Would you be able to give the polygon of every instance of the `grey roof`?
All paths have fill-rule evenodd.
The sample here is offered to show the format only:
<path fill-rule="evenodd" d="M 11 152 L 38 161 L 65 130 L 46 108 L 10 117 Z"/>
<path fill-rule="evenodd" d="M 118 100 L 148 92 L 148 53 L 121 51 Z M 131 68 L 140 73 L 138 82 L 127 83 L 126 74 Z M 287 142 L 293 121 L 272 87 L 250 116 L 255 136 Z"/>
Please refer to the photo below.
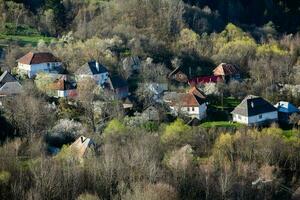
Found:
<path fill-rule="evenodd" d="M 232 114 L 238 114 L 244 116 L 253 116 L 258 115 L 264 113 L 277 111 L 277 109 L 270 103 L 261 97 L 256 96 L 252 95 L 248 95 L 232 112 Z"/>
<path fill-rule="evenodd" d="M 5 83 L 5 84 L 1 86 L 0 91 L 0 95 L 10 95 L 19 94 L 21 92 L 22 88 L 21 84 L 18 82 L 9 82 Z"/>
<path fill-rule="evenodd" d="M 0 77 L 0 87 L 2 87 L 5 83 L 10 82 L 18 82 L 16 78 L 13 76 L 7 71 L 5 71 Z"/>
<path fill-rule="evenodd" d="M 74 73 L 77 75 L 94 75 L 108 72 L 108 71 L 105 66 L 101 64 L 96 61 L 93 61 L 89 62 L 85 64 L 81 67 Z"/>
<path fill-rule="evenodd" d="M 120 88 L 127 87 L 128 85 L 126 81 L 127 80 L 125 80 L 119 76 L 112 76 L 114 77 L 110 77 L 109 80 L 110 80 L 109 82 L 111 89 L 115 89 Z"/>

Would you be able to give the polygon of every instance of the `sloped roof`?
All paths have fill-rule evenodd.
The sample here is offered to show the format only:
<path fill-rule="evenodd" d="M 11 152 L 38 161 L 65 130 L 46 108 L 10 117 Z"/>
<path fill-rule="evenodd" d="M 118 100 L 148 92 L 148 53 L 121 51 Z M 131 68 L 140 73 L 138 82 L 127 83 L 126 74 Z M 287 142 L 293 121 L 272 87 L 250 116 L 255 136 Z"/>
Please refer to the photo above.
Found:
<path fill-rule="evenodd" d="M 275 106 L 279 112 L 288 113 L 295 113 L 300 112 L 300 111 L 297 107 L 292 104 L 288 102 L 283 101 L 279 101 L 281 102 L 278 102 Z"/>
<path fill-rule="evenodd" d="M 0 95 L 10 95 L 19 94 L 21 92 L 22 88 L 21 84 L 18 82 L 7 82 L 1 86 L 0 91 Z"/>
<path fill-rule="evenodd" d="M 45 52 L 30 52 L 28 53 L 16 61 L 20 62 L 19 63 L 31 65 L 32 64 L 36 64 L 52 62 L 59 62 L 61 61 L 52 54 L 53 53 Z"/>
<path fill-rule="evenodd" d="M 238 70 L 236 66 L 232 64 L 222 63 L 213 70 L 214 76 L 224 76 L 236 74 L 238 73 Z"/>
<path fill-rule="evenodd" d="M 91 61 L 85 64 L 76 71 L 75 74 L 80 75 L 94 75 L 108 72 L 108 71 L 105 66 L 96 61 Z"/>
<path fill-rule="evenodd" d="M 203 91 L 202 91 L 198 88 L 195 86 L 193 86 L 189 91 L 189 93 L 191 93 L 195 95 L 200 98 L 205 99 L 206 97 Z"/>
<path fill-rule="evenodd" d="M 0 77 L 0 87 L 4 85 L 5 83 L 10 82 L 18 82 L 18 80 L 7 71 L 5 71 Z"/>
<path fill-rule="evenodd" d="M 190 89 L 188 93 L 178 93 L 174 92 L 166 93 L 163 99 L 171 105 L 177 105 L 185 107 L 189 107 L 198 106 L 204 103 L 206 98 L 203 92 L 198 89 L 199 88 L 194 87 Z"/>
<path fill-rule="evenodd" d="M 198 77 L 191 79 L 188 81 L 190 85 L 197 84 L 215 83 L 220 82 L 222 80 L 223 80 L 221 76 L 200 76 L 202 77 Z"/>
<path fill-rule="evenodd" d="M 108 81 L 109 81 L 109 86 L 110 84 L 111 89 L 114 89 L 126 87 L 128 86 L 127 81 L 122 78 L 119 76 L 112 76 L 114 77 L 110 77 Z"/>
<path fill-rule="evenodd" d="M 277 111 L 277 109 L 270 103 L 261 97 L 256 96 L 252 95 L 248 95 L 232 112 L 232 114 L 238 114 L 244 116 L 253 116 L 265 113 Z"/>
<path fill-rule="evenodd" d="M 74 153 L 74 154 L 80 158 L 82 158 L 87 150 L 89 146 L 91 146 L 93 143 L 90 138 L 87 138 L 83 136 L 80 136 L 76 141 L 69 146 L 69 147 Z"/>
<path fill-rule="evenodd" d="M 76 83 L 73 83 L 67 80 L 68 79 L 64 76 L 62 76 L 62 77 L 56 80 L 55 81 L 52 85 L 51 83 L 51 89 L 58 90 L 69 90 L 76 89 Z"/>

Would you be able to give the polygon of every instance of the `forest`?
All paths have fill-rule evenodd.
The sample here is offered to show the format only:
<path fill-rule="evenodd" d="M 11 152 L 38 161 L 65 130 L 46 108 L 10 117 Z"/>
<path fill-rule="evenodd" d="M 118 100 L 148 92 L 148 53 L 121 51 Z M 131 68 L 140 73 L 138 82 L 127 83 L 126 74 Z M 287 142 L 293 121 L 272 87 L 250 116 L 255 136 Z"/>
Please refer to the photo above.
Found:
<path fill-rule="evenodd" d="M 124 200 L 223 199 L 273 199 L 277 200 L 300 199 L 300 112 L 289 116 L 288 124 L 274 123 L 265 126 L 249 126 L 232 122 L 231 112 L 248 95 L 255 95 L 266 99 L 273 105 L 280 101 L 290 102 L 300 108 L 300 1 L 292 0 L 6 0 L 0 0 L 0 75 L 8 72 L 19 81 L 23 91 L 10 96 L 0 94 L 0 199 L 59 200 Z M 128 84 L 128 98 L 118 98 L 112 91 L 108 91 L 91 79 L 76 80 L 76 98 L 58 98 L 53 96 L 53 77 L 46 73 L 38 73 L 33 79 L 19 72 L 20 59 L 29 52 L 49 52 L 62 63 L 64 76 L 70 76 L 72 80 L 85 64 L 93 61 L 101 63 L 108 70 L 110 78 L 118 76 Z M 209 77 L 220 63 L 230 63 L 239 69 L 240 79 L 199 86 L 204 93 L 207 101 L 207 118 L 196 125 L 190 125 L 190 119 L 180 112 L 177 116 L 173 116 L 167 105 L 146 89 L 150 82 L 169 86 L 167 91 L 181 93 L 190 89 L 189 84 L 170 79 L 170 73 L 179 68 L 189 80 L 199 77 Z M 90 139 L 84 155 L 80 156 L 71 147 L 83 136 Z M 140 70 L 132 70 L 124 63 L 127 58 L 135 58 Z M 155 107 L 159 112 L 157 119 L 144 114 L 149 107 Z M 133 106 L 129 111 L 125 106 L 129 98 Z"/>

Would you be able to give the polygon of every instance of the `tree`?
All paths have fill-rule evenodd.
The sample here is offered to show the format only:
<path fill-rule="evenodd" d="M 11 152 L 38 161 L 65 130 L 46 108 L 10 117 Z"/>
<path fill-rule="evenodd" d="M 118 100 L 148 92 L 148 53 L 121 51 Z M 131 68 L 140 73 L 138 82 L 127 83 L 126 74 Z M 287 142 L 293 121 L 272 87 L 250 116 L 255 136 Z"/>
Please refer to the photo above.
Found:
<path fill-rule="evenodd" d="M 5 113 L 7 117 L 16 128 L 21 135 L 30 138 L 31 141 L 36 133 L 36 135 L 40 134 L 48 128 L 52 124 L 54 113 L 48 106 L 47 102 L 41 96 L 37 95 L 39 92 L 35 92 L 35 88 L 27 83 L 27 85 L 23 86 L 24 91 L 20 94 L 13 98 L 7 98 L 4 104 L 5 109 Z"/>
<path fill-rule="evenodd" d="M 169 125 L 166 126 L 165 130 L 161 136 L 161 139 L 163 143 L 176 146 L 178 145 L 187 144 L 191 139 L 193 135 L 192 136 L 191 128 L 182 121 L 183 120 L 178 119 L 177 120 Z"/>
<path fill-rule="evenodd" d="M 94 80 L 90 78 L 85 78 L 87 79 L 82 79 L 82 80 L 78 82 L 77 93 L 78 91 L 78 99 L 82 106 L 84 110 L 84 115 L 87 122 L 91 129 L 92 129 L 94 133 L 96 130 L 95 113 L 94 104 L 97 97 L 97 92 L 99 92 L 99 90 L 98 86 Z"/>

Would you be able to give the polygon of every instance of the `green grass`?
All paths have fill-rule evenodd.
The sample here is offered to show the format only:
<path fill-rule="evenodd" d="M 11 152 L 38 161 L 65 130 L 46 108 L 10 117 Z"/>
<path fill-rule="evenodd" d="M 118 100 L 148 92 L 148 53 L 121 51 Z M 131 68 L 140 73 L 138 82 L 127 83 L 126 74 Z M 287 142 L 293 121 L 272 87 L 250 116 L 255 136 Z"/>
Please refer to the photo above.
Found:
<path fill-rule="evenodd" d="M 229 121 L 215 121 L 211 122 L 206 122 L 200 125 L 201 127 L 206 128 L 217 128 L 221 127 L 228 128 L 234 128 L 243 127 L 244 125 L 238 123 L 234 123 Z"/>
<path fill-rule="evenodd" d="M 10 35 L 0 34 L 0 46 L 4 46 L 12 42 L 15 42 L 22 46 L 24 46 L 30 44 L 33 46 L 36 46 L 40 40 L 44 40 L 46 43 L 50 43 L 52 39 L 54 39 L 55 38 L 40 36 L 35 36 L 37 35 L 30 36 L 12 35 Z"/>
<path fill-rule="evenodd" d="M 292 129 L 288 130 L 283 130 L 283 134 L 286 138 L 290 138 L 294 136 L 298 136 L 300 134 L 300 130 L 295 129 Z"/>
<path fill-rule="evenodd" d="M 224 98 L 224 104 L 222 107 L 222 103 L 221 101 L 214 104 L 212 104 L 212 106 L 218 109 L 232 109 L 236 107 L 236 106 L 240 104 L 241 101 L 233 97 L 228 97 Z"/>

